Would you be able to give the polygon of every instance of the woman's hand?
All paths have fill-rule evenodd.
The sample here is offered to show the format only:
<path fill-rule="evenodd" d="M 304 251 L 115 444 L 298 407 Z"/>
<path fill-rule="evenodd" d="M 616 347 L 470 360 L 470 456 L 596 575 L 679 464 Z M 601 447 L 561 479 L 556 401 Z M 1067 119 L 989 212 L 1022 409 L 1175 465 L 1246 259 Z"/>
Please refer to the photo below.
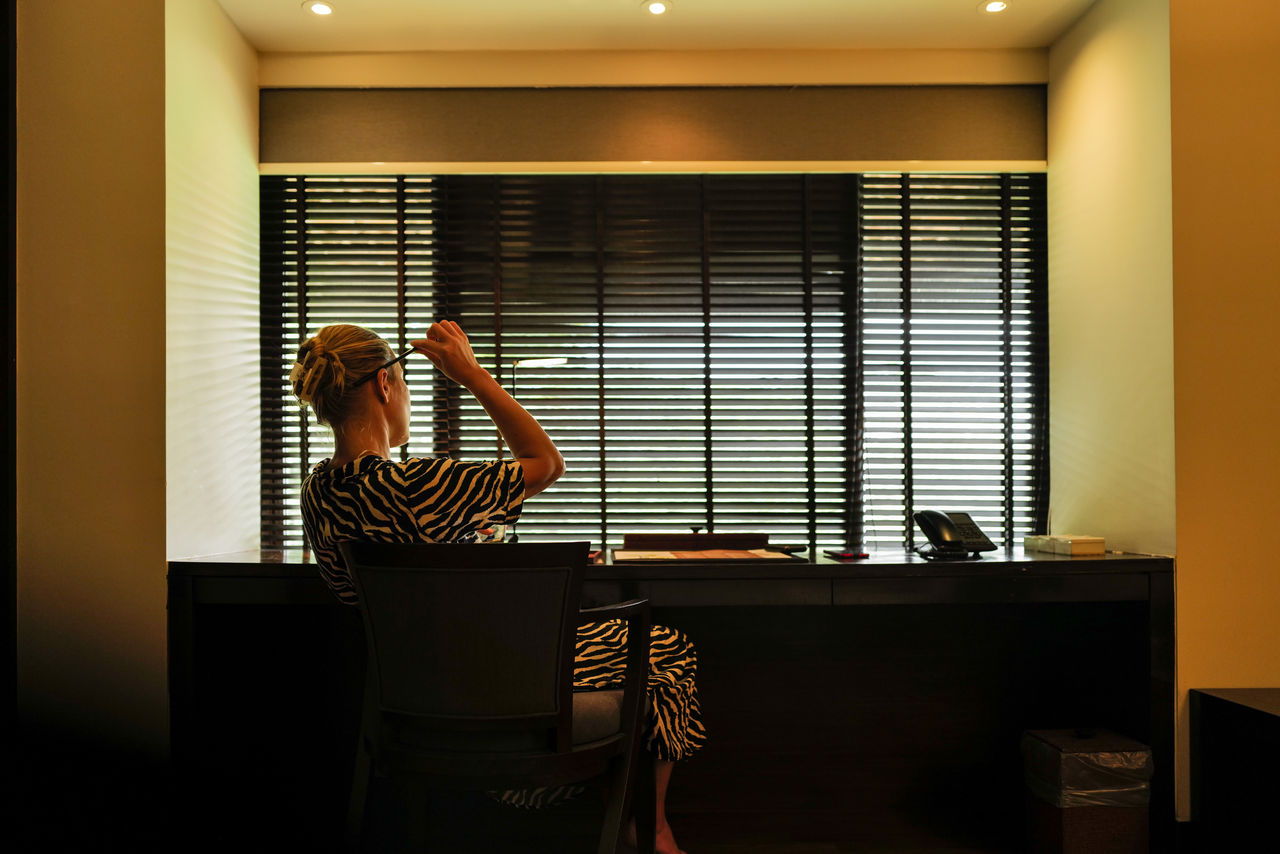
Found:
<path fill-rule="evenodd" d="M 479 364 L 466 335 L 455 321 L 443 320 L 431 325 L 425 338 L 411 341 L 412 346 L 427 357 L 445 376 L 469 388 L 478 380 L 489 375 Z"/>

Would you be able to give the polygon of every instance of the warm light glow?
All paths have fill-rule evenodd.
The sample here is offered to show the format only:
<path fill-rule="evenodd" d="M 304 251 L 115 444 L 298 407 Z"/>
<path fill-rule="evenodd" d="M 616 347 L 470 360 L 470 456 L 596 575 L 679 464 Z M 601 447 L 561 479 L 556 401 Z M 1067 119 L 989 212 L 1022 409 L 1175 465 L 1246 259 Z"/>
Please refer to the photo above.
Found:
<path fill-rule="evenodd" d="M 986 12 L 993 13 L 1004 11 L 1008 5 L 1006 2 L 1000 2 L 1000 0 L 993 0 L 993 2 L 986 2 L 983 7 Z"/>
<path fill-rule="evenodd" d="M 670 7 L 670 3 L 663 0 L 645 0 L 644 6 L 652 15 L 660 15 L 665 13 Z"/>
<path fill-rule="evenodd" d="M 332 14 L 333 10 L 332 6 L 328 3 L 317 0 L 308 0 L 302 4 L 304 9 L 317 15 L 324 16 Z"/>
<path fill-rule="evenodd" d="M 518 367 L 547 367 L 563 365 L 567 364 L 567 358 L 559 357 L 553 357 L 549 358 L 534 358 L 518 360 L 513 363 Z"/>

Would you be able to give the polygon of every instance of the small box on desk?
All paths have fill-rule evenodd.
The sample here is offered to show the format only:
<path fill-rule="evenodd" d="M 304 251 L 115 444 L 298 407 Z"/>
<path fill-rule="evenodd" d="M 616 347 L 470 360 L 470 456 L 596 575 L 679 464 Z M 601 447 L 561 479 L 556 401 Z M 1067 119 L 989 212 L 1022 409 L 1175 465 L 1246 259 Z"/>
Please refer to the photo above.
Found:
<path fill-rule="evenodd" d="M 1053 535 L 1030 535 L 1023 538 L 1023 550 L 1066 555 L 1101 555 L 1106 553 L 1105 537 L 1068 534 L 1055 534 Z"/>
<path fill-rule="evenodd" d="M 1026 786 L 1028 850 L 1034 854 L 1146 854 L 1149 849 L 1149 806 L 1152 763 L 1150 747 L 1108 731 L 1062 730 L 1026 731 L 1022 740 Z"/>

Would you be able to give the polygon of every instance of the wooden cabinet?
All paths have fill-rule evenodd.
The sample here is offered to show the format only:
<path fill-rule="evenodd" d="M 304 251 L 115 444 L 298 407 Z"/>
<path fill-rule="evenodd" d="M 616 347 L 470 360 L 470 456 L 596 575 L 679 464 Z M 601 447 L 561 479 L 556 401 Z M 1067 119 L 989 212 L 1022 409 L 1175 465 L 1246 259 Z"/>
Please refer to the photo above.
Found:
<path fill-rule="evenodd" d="M 1191 743 L 1190 755 L 1193 817 L 1199 852 L 1262 850 L 1275 844 L 1274 813 L 1280 801 L 1280 688 L 1254 688 L 1250 689 L 1202 689 L 1190 691 Z"/>

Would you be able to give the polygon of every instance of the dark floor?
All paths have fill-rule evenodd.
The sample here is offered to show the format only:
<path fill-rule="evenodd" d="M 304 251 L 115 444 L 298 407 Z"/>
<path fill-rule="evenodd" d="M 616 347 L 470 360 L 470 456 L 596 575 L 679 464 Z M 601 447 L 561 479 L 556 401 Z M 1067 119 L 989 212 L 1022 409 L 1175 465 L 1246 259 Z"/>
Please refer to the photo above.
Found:
<path fill-rule="evenodd" d="M 164 764 L 139 758 L 128 751 L 94 745 L 63 733 L 20 727 L 10 767 L 8 800 L 13 817 L 2 835 L 11 851 L 219 852 L 338 852 L 342 849 L 340 809 L 331 804 L 318 807 L 297 782 L 209 775 L 175 781 Z M 997 826 L 974 830 L 974 822 L 950 815 L 942 805 L 927 816 L 868 811 L 851 817 L 847 826 L 832 829 L 829 811 L 790 808 L 764 812 L 735 809 L 733 804 L 705 806 L 695 811 L 670 815 L 679 843 L 690 854 L 1012 854 L 1025 850 L 1022 813 L 1013 811 Z M 484 797 L 440 796 L 431 807 L 428 820 L 440 836 L 436 850 L 457 854 L 588 854 L 593 851 L 603 809 L 600 793 L 589 791 L 572 803 L 534 813 L 511 809 Z M 375 829 L 389 826 L 387 808 L 370 802 L 368 851 L 403 851 Z M 1179 854 L 1215 851 L 1213 846 L 1196 848 L 1187 831 L 1175 835 Z"/>
<path fill-rule="evenodd" d="M 222 784 L 227 803 L 197 807 L 187 801 L 190 784 L 180 785 L 144 763 L 105 761 L 103 756 L 34 761 L 29 744 L 16 764 L 11 802 L 16 819 L 4 835 L 11 852 L 79 851 L 182 852 L 337 852 L 343 850 L 338 833 L 317 834 L 309 821 L 290 821 L 301 807 L 285 790 L 273 797 L 259 795 L 236 802 L 233 784 Z M 680 844 L 690 854 L 1011 854 L 1026 850 L 1021 842 L 1010 846 L 978 846 L 940 836 L 923 827 L 906 828 L 895 820 L 852 828 L 848 842 L 835 843 L 818 838 L 803 814 L 752 815 L 727 809 L 721 813 L 671 816 Z M 577 802 L 539 813 L 524 813 L 487 801 L 443 800 L 431 809 L 432 828 L 439 828 L 440 840 L 432 849 L 457 854 L 591 854 L 601 812 L 599 797 L 588 792 Z M 365 852 L 405 851 L 371 830 Z M 1023 816 L 1011 814 L 1007 830 L 1020 837 Z M 1181 854 L 1196 854 L 1190 843 L 1177 846 Z M 250 780 L 244 790 L 257 789 Z M 376 807 L 369 818 L 378 821 Z M 341 827 L 339 817 L 329 827 Z"/>
<path fill-rule="evenodd" d="M 340 818 L 328 814 L 324 829 L 315 828 L 315 813 L 284 786 L 277 788 L 265 780 L 173 780 L 163 766 L 124 753 L 28 732 L 19 742 L 11 774 L 9 798 L 15 820 L 4 835 L 21 851 L 244 852 L 341 851 Z M 753 815 L 727 808 L 722 811 L 670 816 L 681 845 L 690 854 L 837 854 L 879 852 L 905 854 L 1004 854 L 1009 848 L 972 847 L 934 836 L 929 830 L 863 827 L 847 845 L 820 840 L 804 813 Z M 431 809 L 430 820 L 441 835 L 437 849 L 452 854 L 515 852 L 522 854 L 589 854 L 594 848 L 603 806 L 599 794 L 589 791 L 576 801 L 538 814 L 511 809 L 490 800 L 443 796 Z M 372 829 L 365 851 L 403 851 Z M 388 818 L 372 803 L 369 816 L 371 828 Z"/>
<path fill-rule="evenodd" d="M 924 828 L 904 828 L 897 820 L 887 821 L 878 827 L 865 825 L 851 832 L 848 842 L 832 843 L 825 816 L 793 812 L 758 815 L 727 808 L 721 812 L 670 815 L 670 820 L 681 847 L 691 854 L 846 854 L 850 852 L 894 852 L 900 854 L 990 854 L 1020 851 L 1022 846 L 990 847 L 972 846 L 941 837 Z M 514 810 L 490 801 L 445 796 L 431 809 L 432 826 L 442 829 L 442 850 L 453 852 L 525 851 L 546 854 L 594 851 L 602 810 L 602 799 L 590 790 L 577 801 L 537 813 Z M 1021 816 L 1013 816 L 1017 829 L 1021 828 Z"/>

